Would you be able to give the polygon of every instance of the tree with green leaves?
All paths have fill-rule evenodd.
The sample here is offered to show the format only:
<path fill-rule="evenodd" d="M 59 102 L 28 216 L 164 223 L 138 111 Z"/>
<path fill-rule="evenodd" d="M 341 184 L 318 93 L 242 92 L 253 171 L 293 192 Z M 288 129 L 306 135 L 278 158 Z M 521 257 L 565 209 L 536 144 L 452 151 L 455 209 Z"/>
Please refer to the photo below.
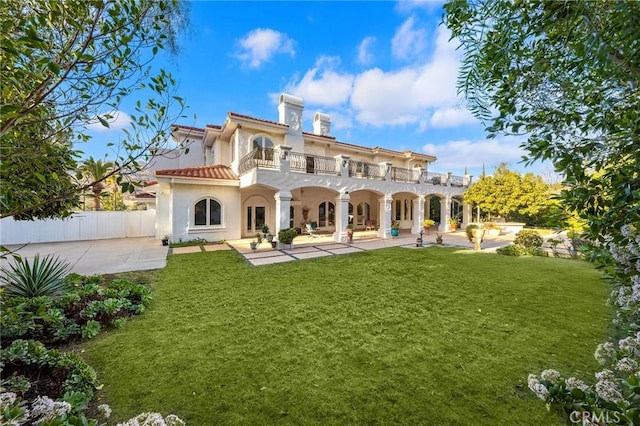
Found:
<path fill-rule="evenodd" d="M 478 207 L 490 217 L 500 216 L 510 220 L 523 220 L 530 224 L 539 224 L 544 221 L 544 217 L 553 203 L 549 186 L 540 177 L 530 173 L 523 175 L 508 168 L 506 164 L 501 164 L 492 176 L 484 176 L 470 186 L 464 195 L 464 202 Z"/>
<path fill-rule="evenodd" d="M 143 163 L 162 149 L 170 138 L 171 126 L 184 110 L 183 100 L 176 93 L 176 81 L 168 72 L 152 68 L 153 60 L 161 50 L 175 53 L 177 36 L 187 25 L 188 3 L 175 0 L 71 0 L 62 2 L 55 0 L 0 1 L 0 32 L 2 89 L 0 103 L 0 124 L 1 174 L 0 217 L 12 216 L 25 219 L 69 216 L 78 202 L 78 196 L 97 182 L 79 183 L 73 176 L 80 155 L 71 146 L 91 140 L 87 125 L 98 122 L 107 128 L 125 101 L 148 96 L 147 101 L 137 100 L 131 122 L 118 146 L 114 146 L 115 158 L 112 173 L 125 177 L 139 169 Z M 133 186 L 125 179 L 121 183 L 125 190 L 132 190 Z"/>
<path fill-rule="evenodd" d="M 97 211 L 101 210 L 101 198 L 104 194 L 106 176 L 110 176 L 114 166 L 112 162 L 100 160 L 96 160 L 92 157 L 90 157 L 84 161 L 80 169 L 80 173 L 85 180 L 92 183 L 91 188 L 91 194 L 94 199 L 95 209 Z"/>
<path fill-rule="evenodd" d="M 563 379 L 557 371 L 547 369 L 540 376 L 530 375 L 529 386 L 541 399 L 560 411 L 568 422 L 640 424 L 640 71 L 640 1 L 590 1 L 494 0 L 480 1 L 450 0 L 445 5 L 444 21 L 460 44 L 464 54 L 458 84 L 474 114 L 488 123 L 489 137 L 499 133 L 527 135 L 522 147 L 527 151 L 526 163 L 547 159 L 565 176 L 561 198 L 566 212 L 577 212 L 587 223 L 586 236 L 592 243 L 588 253 L 608 274 L 613 287 L 611 300 L 616 308 L 616 327 L 623 338 L 601 344 L 595 352 L 596 359 L 603 365 L 603 371 L 596 373 L 596 385 L 589 386 L 576 378 Z"/>
<path fill-rule="evenodd" d="M 640 2 L 627 2 L 479 1 L 451 0 L 445 6 L 445 23 L 461 43 L 464 54 L 458 84 L 474 114 L 490 124 L 487 129 L 491 137 L 497 133 L 527 135 L 527 140 L 521 145 L 527 152 L 527 163 L 549 159 L 566 178 L 563 199 L 572 209 L 579 210 L 590 221 L 591 237 L 602 242 L 607 235 L 619 235 L 621 225 L 630 222 L 640 223 L 640 178 L 639 173 L 640 156 Z"/>

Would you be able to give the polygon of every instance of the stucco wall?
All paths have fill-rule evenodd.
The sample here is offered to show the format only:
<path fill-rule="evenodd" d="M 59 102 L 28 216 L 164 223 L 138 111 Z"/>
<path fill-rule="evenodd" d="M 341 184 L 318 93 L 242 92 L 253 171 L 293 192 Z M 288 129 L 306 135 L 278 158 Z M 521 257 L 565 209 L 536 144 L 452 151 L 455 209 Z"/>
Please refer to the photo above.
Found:
<path fill-rule="evenodd" d="M 209 241 L 215 241 L 224 239 L 229 240 L 240 238 L 240 190 L 234 186 L 219 186 L 175 183 L 172 189 L 168 183 L 161 184 L 160 195 L 158 199 L 158 236 L 171 235 L 171 242 L 187 241 L 199 238 L 203 238 Z M 193 208 L 196 202 L 203 198 L 212 198 L 218 201 L 222 206 L 222 224 L 218 226 L 197 227 L 193 226 L 194 216 Z"/>

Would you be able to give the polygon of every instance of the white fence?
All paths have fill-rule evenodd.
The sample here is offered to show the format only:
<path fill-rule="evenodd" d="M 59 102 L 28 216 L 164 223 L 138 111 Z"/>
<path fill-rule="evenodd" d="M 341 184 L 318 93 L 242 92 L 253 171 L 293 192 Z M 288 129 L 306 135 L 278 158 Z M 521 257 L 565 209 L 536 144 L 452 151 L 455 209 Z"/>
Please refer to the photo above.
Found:
<path fill-rule="evenodd" d="M 117 238 L 155 236 L 155 221 L 156 213 L 154 209 L 145 211 L 126 211 L 108 212 L 104 211 L 94 212 L 76 212 L 70 218 L 29 221 L 17 221 L 12 218 L 5 218 L 0 221 L 0 241 L 2 245 L 14 244 L 48 242 L 87 240 Z"/>

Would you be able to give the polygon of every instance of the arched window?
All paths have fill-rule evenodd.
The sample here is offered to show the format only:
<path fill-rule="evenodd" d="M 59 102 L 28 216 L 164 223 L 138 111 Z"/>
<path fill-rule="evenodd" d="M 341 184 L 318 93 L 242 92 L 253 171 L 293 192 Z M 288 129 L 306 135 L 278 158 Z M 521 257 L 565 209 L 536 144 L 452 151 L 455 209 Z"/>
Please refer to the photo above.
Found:
<path fill-rule="evenodd" d="M 274 145 L 273 143 L 268 137 L 264 136 L 258 136 L 253 139 L 253 149 L 259 148 L 266 149 L 272 149 Z"/>
<path fill-rule="evenodd" d="M 211 198 L 206 198 L 197 202 L 194 207 L 194 226 L 205 226 L 222 225 L 222 207 L 219 202 Z"/>

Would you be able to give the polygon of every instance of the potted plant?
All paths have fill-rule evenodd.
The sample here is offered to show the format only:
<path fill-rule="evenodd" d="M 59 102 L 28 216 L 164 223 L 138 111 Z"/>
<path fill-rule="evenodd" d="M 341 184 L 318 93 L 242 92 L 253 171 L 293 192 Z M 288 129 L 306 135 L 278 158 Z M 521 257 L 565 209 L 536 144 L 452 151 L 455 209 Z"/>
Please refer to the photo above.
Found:
<path fill-rule="evenodd" d="M 353 232 L 354 232 L 353 228 L 353 224 L 348 224 L 346 229 L 347 237 L 347 242 L 348 244 L 352 244 L 353 242 Z"/>
<path fill-rule="evenodd" d="M 458 226 L 458 222 L 456 218 L 449 218 L 448 220 L 452 231 L 454 231 L 456 230 Z"/>
<path fill-rule="evenodd" d="M 480 245 L 483 241 L 483 238 L 485 234 L 485 230 L 477 225 L 473 224 L 467 226 L 465 230 L 467 237 L 470 242 L 474 244 L 474 248 L 476 251 L 480 251 Z"/>
<path fill-rule="evenodd" d="M 490 222 L 486 222 L 483 226 L 486 231 L 486 235 L 489 237 L 494 237 L 499 236 L 501 231 L 500 227 L 496 223 Z"/>
<path fill-rule="evenodd" d="M 270 232 L 268 225 L 266 224 L 267 223 L 263 224 L 261 229 L 262 231 L 263 236 L 267 239 L 267 241 L 271 242 L 273 238 L 273 236 Z"/>
<path fill-rule="evenodd" d="M 262 235 L 260 233 L 256 233 L 256 237 L 257 241 L 258 244 L 262 243 Z"/>
<path fill-rule="evenodd" d="M 443 244 L 443 239 L 441 234 L 436 234 L 436 240 L 435 238 L 436 244 L 441 245 Z"/>
<path fill-rule="evenodd" d="M 278 236 L 278 242 L 282 245 L 285 250 L 287 248 L 292 249 L 292 243 L 295 237 L 297 237 L 298 233 L 295 228 L 287 228 L 279 231 Z"/>
<path fill-rule="evenodd" d="M 393 221 L 391 227 L 391 233 L 392 237 L 398 237 L 399 235 L 399 233 L 400 225 L 398 221 Z"/>
<path fill-rule="evenodd" d="M 258 243 L 255 241 L 251 241 L 250 243 L 250 247 L 252 250 L 256 250 L 257 248 Z"/>
<path fill-rule="evenodd" d="M 435 221 L 430 219 L 425 219 L 423 222 L 423 226 L 424 230 L 428 232 L 431 226 L 435 225 Z"/>
<path fill-rule="evenodd" d="M 168 246 L 169 242 L 169 235 L 165 235 L 162 239 L 162 245 L 164 246 Z"/>

